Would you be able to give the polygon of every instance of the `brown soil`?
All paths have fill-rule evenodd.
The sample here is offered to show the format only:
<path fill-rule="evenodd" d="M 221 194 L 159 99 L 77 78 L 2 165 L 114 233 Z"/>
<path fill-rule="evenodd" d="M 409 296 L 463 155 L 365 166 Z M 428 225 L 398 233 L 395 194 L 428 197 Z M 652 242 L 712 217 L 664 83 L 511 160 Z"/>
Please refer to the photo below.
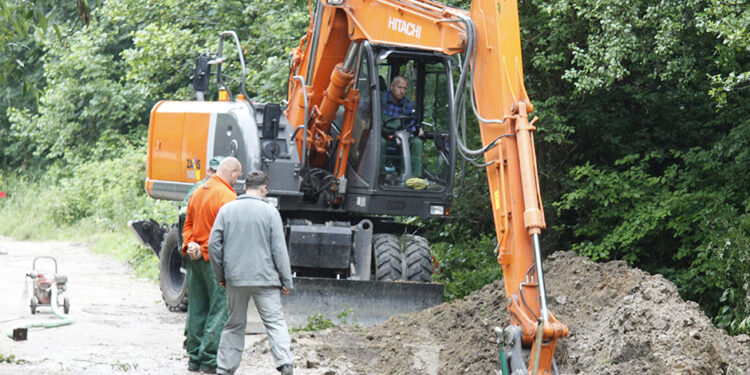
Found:
<path fill-rule="evenodd" d="M 571 334 L 558 342 L 556 356 L 560 374 L 750 374 L 750 338 L 745 335 L 730 337 L 722 330 L 716 329 L 696 304 L 681 300 L 674 285 L 660 275 L 651 276 L 642 271 L 628 267 L 624 262 L 594 263 L 571 252 L 557 252 L 546 261 L 545 266 L 550 311 L 569 327 Z M 313 333 L 294 334 L 294 349 L 298 368 L 311 369 L 325 367 L 324 374 L 490 374 L 496 369 L 498 350 L 492 331 L 495 326 L 503 327 L 508 324 L 504 288 L 499 280 L 461 300 L 444 304 L 407 316 L 397 316 L 382 325 L 364 329 L 341 327 Z M 262 339 L 245 359 L 250 364 L 264 355 L 268 344 Z"/>

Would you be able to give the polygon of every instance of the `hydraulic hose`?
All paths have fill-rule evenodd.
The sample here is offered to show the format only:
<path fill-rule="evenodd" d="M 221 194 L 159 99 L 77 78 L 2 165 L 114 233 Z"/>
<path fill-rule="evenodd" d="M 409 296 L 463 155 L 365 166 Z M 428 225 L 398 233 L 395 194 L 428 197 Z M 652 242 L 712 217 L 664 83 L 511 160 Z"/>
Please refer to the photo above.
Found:
<path fill-rule="evenodd" d="M 51 286 L 51 295 L 50 304 L 55 315 L 62 320 L 50 322 L 38 322 L 26 324 L 15 328 L 25 328 L 25 329 L 38 327 L 49 328 L 53 328 L 68 325 L 74 322 L 74 318 L 61 312 L 57 303 L 57 284 L 52 282 Z M 13 338 L 12 332 L 8 334 L 8 338 Z"/>
<path fill-rule="evenodd" d="M 443 22 L 459 22 L 465 24 L 467 41 L 466 39 L 465 57 L 461 63 L 461 73 L 459 77 L 455 94 L 454 101 L 458 107 L 460 112 L 464 112 L 466 98 L 465 93 L 467 86 L 469 86 L 471 106 L 477 119 L 483 122 L 501 124 L 506 120 L 502 119 L 488 119 L 481 117 L 476 108 L 470 76 L 469 72 L 471 64 L 475 63 L 476 55 L 476 32 L 473 21 L 468 17 L 462 14 L 453 14 L 458 19 L 442 19 Z M 478 149 L 470 149 L 466 144 L 465 134 L 466 130 L 465 117 L 461 122 L 461 136 L 459 138 L 458 129 L 455 129 L 455 125 L 451 125 L 451 132 L 457 141 L 458 150 L 463 158 L 478 167 L 485 167 L 493 163 L 480 163 L 475 160 L 481 157 L 490 149 L 496 146 L 501 138 L 510 135 L 503 135 L 484 146 Z M 453 113 L 453 124 L 457 124 L 459 120 Z"/>

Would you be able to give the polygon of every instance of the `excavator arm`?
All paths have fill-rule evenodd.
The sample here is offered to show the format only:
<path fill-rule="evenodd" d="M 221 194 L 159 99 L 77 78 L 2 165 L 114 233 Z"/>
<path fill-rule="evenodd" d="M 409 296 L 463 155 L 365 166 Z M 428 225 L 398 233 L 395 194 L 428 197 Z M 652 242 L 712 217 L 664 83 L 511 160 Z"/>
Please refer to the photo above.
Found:
<path fill-rule="evenodd" d="M 511 328 L 504 331 L 509 348 L 514 344 L 531 349 L 527 363 L 514 353 L 509 360 L 512 374 L 525 371 L 534 374 L 551 373 L 556 340 L 567 335 L 568 329 L 548 311 L 541 259 L 540 234 L 545 225 L 539 186 L 533 135 L 535 119 L 528 119 L 533 107 L 524 88 L 517 4 L 516 0 L 474 0 L 469 12 L 431 1 L 403 0 L 327 0 L 310 7 L 311 23 L 299 46 L 293 50 L 289 81 L 287 117 L 296 130 L 295 136 L 303 173 L 306 168 L 319 168 L 327 162 L 334 164 L 334 177 L 337 181 L 345 174 L 359 94 L 354 85 L 359 49 L 362 42 L 454 55 L 461 54 L 464 63 L 456 90 L 456 103 L 471 106 L 478 120 L 483 147 L 470 151 L 458 136 L 458 129 L 452 129 L 462 155 L 472 159 L 484 158 L 498 243 L 498 261 L 503 270 Z M 342 105 L 344 109 L 343 122 L 335 140 L 330 134 L 330 126 Z M 459 111 L 454 111 L 452 124 L 458 123 Z"/>

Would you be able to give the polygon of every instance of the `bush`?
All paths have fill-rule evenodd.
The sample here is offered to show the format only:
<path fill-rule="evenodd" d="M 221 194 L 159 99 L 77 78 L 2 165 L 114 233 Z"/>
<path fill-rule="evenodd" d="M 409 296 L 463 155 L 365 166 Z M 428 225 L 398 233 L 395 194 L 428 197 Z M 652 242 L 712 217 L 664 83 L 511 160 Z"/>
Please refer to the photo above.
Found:
<path fill-rule="evenodd" d="M 13 224 L 0 226 L 0 234 L 20 239 L 44 240 L 49 239 L 72 239 L 91 242 L 93 251 L 113 255 L 116 259 L 130 263 L 138 275 L 154 279 L 158 277 L 158 262 L 150 249 L 139 244 L 126 225 L 128 220 L 150 218 L 166 224 L 175 221 L 177 209 L 174 203 L 155 200 L 147 196 L 143 187 L 145 176 L 145 152 L 131 145 L 122 145 L 120 156 L 116 158 L 90 161 L 68 168 L 53 167 L 41 177 L 9 176 L 0 181 L 0 190 L 7 191 L 8 198 L 0 200 L 0 222 Z"/>
<path fill-rule="evenodd" d="M 482 235 L 481 236 L 453 243 L 443 242 L 432 243 L 432 251 L 438 262 L 437 272 L 433 276 L 433 281 L 443 283 L 445 287 L 444 300 L 448 301 L 464 297 L 473 291 L 480 289 L 485 285 L 501 277 L 501 268 L 494 253 L 496 243 L 494 236 Z"/>
<path fill-rule="evenodd" d="M 124 225 L 129 219 L 151 217 L 163 223 L 174 221 L 174 211 L 169 204 L 151 199 L 145 194 L 143 184 L 145 177 L 145 152 L 130 146 L 122 150 L 120 158 L 88 161 L 74 168 L 71 173 L 59 180 L 59 198 L 51 204 L 51 211 L 56 223 L 63 224 L 73 224 L 84 218 L 93 217 L 111 231 Z M 60 171 L 51 171 L 50 176 L 63 173 Z"/>

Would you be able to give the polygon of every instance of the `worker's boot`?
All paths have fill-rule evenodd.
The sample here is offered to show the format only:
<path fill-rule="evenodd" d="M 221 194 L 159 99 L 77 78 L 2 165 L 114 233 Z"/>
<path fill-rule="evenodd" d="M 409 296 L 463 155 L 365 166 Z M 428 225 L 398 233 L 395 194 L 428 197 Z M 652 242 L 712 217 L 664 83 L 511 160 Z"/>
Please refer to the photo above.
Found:
<path fill-rule="evenodd" d="M 293 366 L 288 364 L 280 367 L 279 370 L 281 374 L 282 375 L 293 375 Z"/>

